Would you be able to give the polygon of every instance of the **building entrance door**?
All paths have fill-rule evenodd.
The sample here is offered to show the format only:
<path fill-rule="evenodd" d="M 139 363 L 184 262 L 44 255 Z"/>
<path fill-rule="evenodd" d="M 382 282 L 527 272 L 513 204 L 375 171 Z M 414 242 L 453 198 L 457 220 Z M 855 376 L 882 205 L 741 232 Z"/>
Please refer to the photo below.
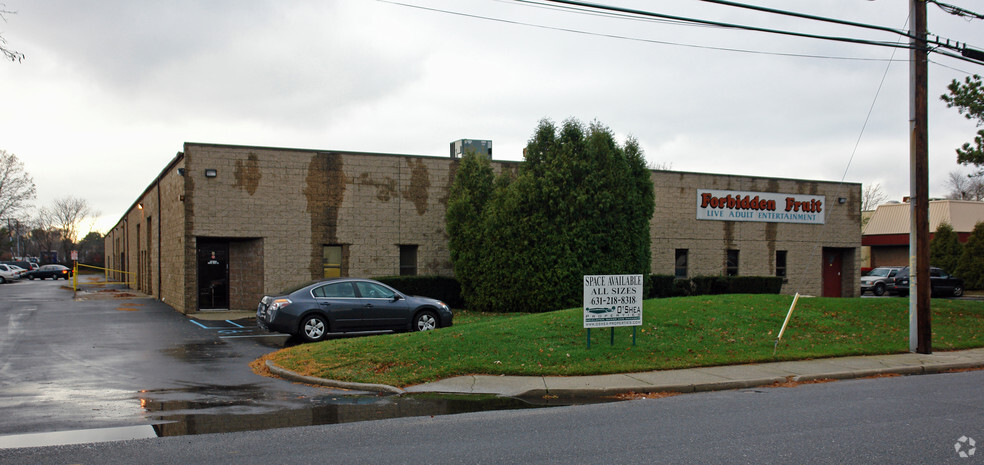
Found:
<path fill-rule="evenodd" d="M 229 268 L 228 264 L 229 250 L 229 244 L 225 241 L 199 241 L 197 249 L 198 287 L 198 309 L 229 309 Z"/>
<path fill-rule="evenodd" d="M 823 248 L 823 274 L 822 278 L 823 284 L 823 297 L 842 297 L 842 287 L 843 265 L 842 251 L 838 249 Z"/>

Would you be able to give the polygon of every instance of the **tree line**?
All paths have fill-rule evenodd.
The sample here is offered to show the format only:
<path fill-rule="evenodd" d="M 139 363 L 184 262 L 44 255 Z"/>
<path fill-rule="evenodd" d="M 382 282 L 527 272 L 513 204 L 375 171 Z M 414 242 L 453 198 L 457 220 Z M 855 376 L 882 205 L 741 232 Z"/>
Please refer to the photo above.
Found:
<path fill-rule="evenodd" d="M 85 199 L 69 196 L 58 198 L 46 205 L 38 206 L 31 202 L 36 199 L 37 189 L 32 178 L 16 155 L 0 148 L 0 259 L 35 257 L 44 262 L 69 262 L 72 249 L 79 251 L 79 260 L 88 263 L 101 263 L 103 259 L 103 234 L 93 231 L 83 235 L 98 215 L 89 205 Z"/>

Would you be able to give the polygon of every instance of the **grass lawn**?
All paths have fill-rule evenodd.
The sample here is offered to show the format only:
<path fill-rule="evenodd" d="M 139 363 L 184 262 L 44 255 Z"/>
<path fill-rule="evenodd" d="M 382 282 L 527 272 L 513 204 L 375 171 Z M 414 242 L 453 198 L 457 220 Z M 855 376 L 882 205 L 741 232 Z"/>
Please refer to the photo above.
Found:
<path fill-rule="evenodd" d="M 775 356 L 775 341 L 793 297 L 781 295 L 719 295 L 647 300 L 644 305 L 644 324 L 636 328 L 636 345 L 632 346 L 632 328 L 615 328 L 615 344 L 610 346 L 611 328 L 591 330 L 591 349 L 587 348 L 586 330 L 582 328 L 582 310 L 578 308 L 538 314 L 491 315 L 456 310 L 454 327 L 433 331 L 338 339 L 287 348 L 266 356 L 280 366 L 307 375 L 349 381 L 406 386 L 464 374 L 547 375 L 587 375 L 867 354 L 899 353 L 908 351 L 908 299 L 800 298 Z M 984 301 L 932 299 L 933 351 L 984 347 Z"/>

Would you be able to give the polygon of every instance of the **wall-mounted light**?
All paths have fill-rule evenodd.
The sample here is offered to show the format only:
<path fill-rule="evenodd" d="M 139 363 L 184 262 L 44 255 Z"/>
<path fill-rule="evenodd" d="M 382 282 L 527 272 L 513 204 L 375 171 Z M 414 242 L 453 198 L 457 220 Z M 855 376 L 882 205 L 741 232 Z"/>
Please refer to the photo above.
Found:
<path fill-rule="evenodd" d="M 185 174 L 185 169 L 183 168 L 177 168 L 177 172 L 180 176 L 184 176 Z"/>
<path fill-rule="evenodd" d="M 847 199 L 843 197 L 839 197 L 838 199 L 838 203 L 841 204 L 842 204 L 846 203 Z"/>
<path fill-rule="evenodd" d="M 139 210 L 143 210 L 143 206 L 142 203 L 138 203 L 137 206 L 137 207 Z"/>
<path fill-rule="evenodd" d="M 204 173 L 206 177 L 212 178 L 217 176 L 217 170 L 215 169 L 205 169 Z"/>

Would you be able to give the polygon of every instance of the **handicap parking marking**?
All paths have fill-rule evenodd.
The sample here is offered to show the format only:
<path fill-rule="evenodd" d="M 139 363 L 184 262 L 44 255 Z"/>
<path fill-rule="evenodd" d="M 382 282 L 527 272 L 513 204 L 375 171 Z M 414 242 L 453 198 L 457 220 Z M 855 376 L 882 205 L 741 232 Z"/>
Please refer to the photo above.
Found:
<path fill-rule="evenodd" d="M 189 321 L 203 329 L 210 330 L 222 330 L 229 329 L 231 326 L 208 326 L 200 321 L 192 318 Z M 224 320 L 224 322 L 236 328 L 247 328 L 247 327 L 230 320 Z M 255 327 L 254 325 L 250 327 Z"/>
<path fill-rule="evenodd" d="M 222 339 L 235 338 L 256 338 L 276 336 L 288 336 L 290 335 L 267 332 L 255 325 L 245 326 L 230 320 L 205 320 L 205 322 L 189 317 L 189 321 L 197 326 L 201 329 L 213 331 Z M 227 323 L 229 325 L 221 325 L 223 323 Z M 222 326 L 214 326 L 219 324 Z"/>

